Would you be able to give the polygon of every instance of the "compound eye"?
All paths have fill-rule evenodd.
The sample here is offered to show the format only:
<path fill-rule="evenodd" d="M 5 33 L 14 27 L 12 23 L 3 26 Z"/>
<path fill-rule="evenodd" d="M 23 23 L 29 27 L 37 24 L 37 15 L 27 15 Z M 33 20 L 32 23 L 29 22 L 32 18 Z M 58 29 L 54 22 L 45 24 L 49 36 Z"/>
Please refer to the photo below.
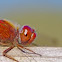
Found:
<path fill-rule="evenodd" d="M 24 34 L 26 36 L 27 36 L 27 32 L 28 32 L 26 28 Z"/>

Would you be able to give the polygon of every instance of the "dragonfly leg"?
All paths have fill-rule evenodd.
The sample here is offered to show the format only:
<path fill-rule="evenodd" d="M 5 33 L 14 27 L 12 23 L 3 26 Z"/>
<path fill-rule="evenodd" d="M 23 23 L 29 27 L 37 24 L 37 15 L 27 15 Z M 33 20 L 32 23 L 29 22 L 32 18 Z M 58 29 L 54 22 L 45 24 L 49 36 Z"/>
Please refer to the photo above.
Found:
<path fill-rule="evenodd" d="M 4 43 L 0 42 L 1 45 L 7 46 L 8 44 L 9 43 Z"/>
<path fill-rule="evenodd" d="M 4 56 L 17 62 L 19 62 L 17 60 L 12 57 L 8 55 L 7 54 L 7 53 L 16 46 L 13 45 L 7 49 L 3 52 L 3 56 Z"/>
<path fill-rule="evenodd" d="M 21 48 L 25 49 L 31 52 L 33 53 L 31 54 L 35 54 L 41 56 L 43 55 L 36 53 L 33 51 L 20 45 L 19 44 L 17 45 L 18 49 L 19 49 L 22 51 L 24 51 L 20 49 Z M 29 52 L 25 52 L 23 53 L 27 53 Z"/>

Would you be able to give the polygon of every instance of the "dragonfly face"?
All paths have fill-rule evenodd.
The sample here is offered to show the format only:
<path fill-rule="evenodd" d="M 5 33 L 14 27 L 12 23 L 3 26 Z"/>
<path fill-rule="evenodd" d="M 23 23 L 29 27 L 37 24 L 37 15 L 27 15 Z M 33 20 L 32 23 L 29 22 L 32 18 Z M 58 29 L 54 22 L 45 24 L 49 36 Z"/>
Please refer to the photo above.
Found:
<path fill-rule="evenodd" d="M 26 45 L 32 43 L 36 36 L 36 33 L 34 31 L 34 29 L 33 29 L 28 26 L 23 26 L 23 27 L 20 32 L 19 35 L 20 33 L 21 43 L 21 44 Z"/>

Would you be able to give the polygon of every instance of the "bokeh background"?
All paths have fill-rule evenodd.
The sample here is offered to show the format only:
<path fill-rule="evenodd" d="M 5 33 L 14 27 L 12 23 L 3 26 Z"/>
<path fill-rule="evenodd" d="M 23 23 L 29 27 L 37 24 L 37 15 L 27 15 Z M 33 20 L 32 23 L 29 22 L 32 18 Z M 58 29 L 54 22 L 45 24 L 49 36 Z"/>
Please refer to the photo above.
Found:
<path fill-rule="evenodd" d="M 37 37 L 34 42 L 36 44 L 42 46 L 62 46 L 62 0 L 0 0 L 0 19 L 6 19 L 11 20 L 15 22 L 16 22 L 22 26 L 24 25 L 28 25 L 36 30 L 37 36 Z"/>

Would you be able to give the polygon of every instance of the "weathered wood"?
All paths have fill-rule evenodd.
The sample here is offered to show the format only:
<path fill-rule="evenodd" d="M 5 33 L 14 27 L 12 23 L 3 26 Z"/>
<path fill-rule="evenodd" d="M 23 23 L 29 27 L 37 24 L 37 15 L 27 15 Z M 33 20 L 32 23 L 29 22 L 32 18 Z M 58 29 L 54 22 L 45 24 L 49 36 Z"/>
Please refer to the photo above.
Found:
<path fill-rule="evenodd" d="M 8 55 L 10 55 L 16 59 L 20 62 L 62 62 L 62 48 L 60 47 L 26 47 L 36 52 L 37 53 L 41 54 L 42 56 L 41 57 L 37 55 L 33 54 L 27 54 L 22 52 L 18 49 L 16 47 L 13 49 L 9 52 L 8 51 Z M 2 52 L 9 47 L 0 47 L 0 62 L 15 62 L 10 59 L 3 56 L 2 57 Z"/>

